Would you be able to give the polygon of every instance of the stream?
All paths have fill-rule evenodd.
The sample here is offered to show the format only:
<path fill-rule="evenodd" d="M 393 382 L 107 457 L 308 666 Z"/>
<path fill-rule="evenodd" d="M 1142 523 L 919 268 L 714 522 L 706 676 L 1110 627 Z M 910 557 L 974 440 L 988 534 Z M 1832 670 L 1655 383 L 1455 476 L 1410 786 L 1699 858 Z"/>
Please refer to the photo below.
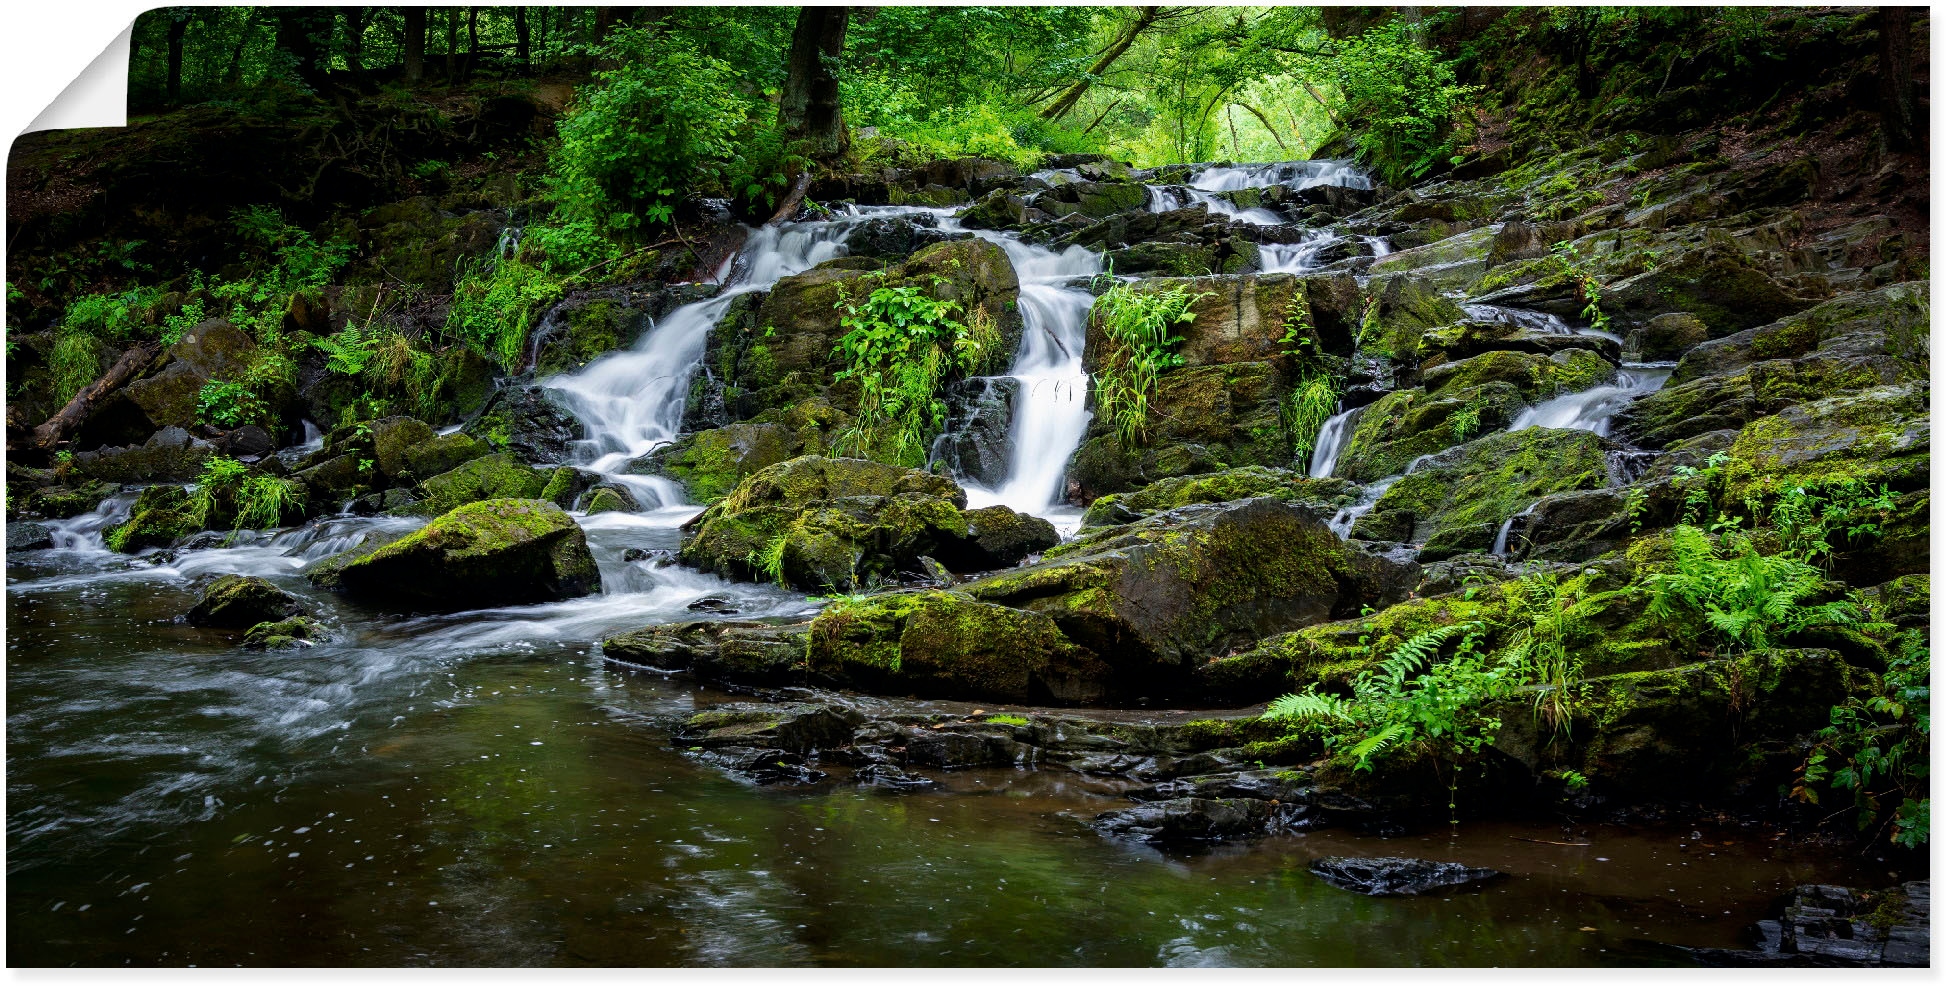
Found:
<path fill-rule="evenodd" d="M 1683 963 L 1673 945 L 1735 947 L 1780 892 L 1803 882 L 1849 882 L 1847 863 L 1730 822 L 1711 829 L 1487 824 L 1387 838 L 1332 829 L 1210 849 L 1159 849 L 1104 840 L 1085 825 L 1097 813 L 1126 805 L 1124 783 L 1047 768 L 944 773 L 936 790 L 902 793 L 833 782 L 783 791 L 736 781 L 687 757 L 653 721 L 736 698 L 685 680 L 606 663 L 594 642 L 606 633 L 688 618 L 706 596 L 725 600 L 742 618 L 807 616 L 819 603 L 771 586 L 730 582 L 667 562 L 696 507 L 668 480 L 624 473 L 626 463 L 678 435 L 690 376 L 729 299 L 839 255 L 850 222 L 930 210 L 951 230 L 950 211 L 887 207 L 755 232 L 719 296 L 672 311 L 633 348 L 545 382 L 588 426 L 578 464 L 632 487 L 645 510 L 580 517 L 603 575 L 604 593 L 566 602 L 411 618 L 387 617 L 309 585 L 297 572 L 379 528 L 410 530 L 422 520 L 343 517 L 131 558 L 102 548 L 99 532 L 128 512 L 132 494 L 55 527 L 57 549 L 8 556 L 9 943 L 14 965 L 1530 965 Z M 1089 422 L 1081 350 L 1098 256 L 1077 248 L 1059 253 L 979 230 L 1006 250 L 1019 275 L 1025 331 L 1009 375 L 1020 382 L 1006 481 L 967 490 L 972 504 L 1003 503 L 1073 530 L 1079 513 L 1063 502 L 1062 475 Z M 299 596 L 335 637 L 296 652 L 243 652 L 231 634 L 179 624 L 202 579 L 224 572 L 259 575 Z M 1404 899 L 1370 899 L 1331 888 L 1305 871 L 1310 859 L 1330 854 L 1426 856 L 1503 869 L 1510 877 L 1473 891 Z M 1618 403 L 1661 384 L 1668 368 L 1626 367 L 1610 385 L 1533 407 L 1516 424 L 1603 429 Z M 1316 163 L 1206 170 L 1192 192 L 1363 177 Z M 1331 419 L 1310 472 L 1326 476 L 1357 411 Z M 1272 260 L 1282 269 L 1303 270 L 1323 232 Z"/>

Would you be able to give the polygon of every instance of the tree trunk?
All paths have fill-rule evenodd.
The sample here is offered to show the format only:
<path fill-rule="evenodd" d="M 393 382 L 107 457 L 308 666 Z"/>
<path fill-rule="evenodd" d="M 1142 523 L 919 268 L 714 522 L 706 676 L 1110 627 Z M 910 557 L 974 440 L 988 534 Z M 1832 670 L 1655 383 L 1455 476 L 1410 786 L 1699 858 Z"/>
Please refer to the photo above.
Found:
<path fill-rule="evenodd" d="M 81 426 L 97 407 L 118 390 L 136 378 L 161 349 L 160 342 L 146 342 L 132 347 L 98 380 L 80 390 L 64 408 L 34 430 L 33 438 L 35 447 L 50 452 Z"/>
<path fill-rule="evenodd" d="M 166 93 L 167 103 L 172 107 L 180 104 L 181 74 L 187 20 L 187 16 L 172 16 L 168 24 Z"/>
<path fill-rule="evenodd" d="M 1162 8 L 1154 6 L 1140 8 L 1141 13 L 1100 56 L 1084 77 L 1073 84 L 1052 104 L 1041 112 L 1042 119 L 1056 120 L 1065 115 L 1078 103 L 1092 85 L 1093 79 L 1098 77 L 1131 48 L 1141 33 L 1156 22 Z"/>
<path fill-rule="evenodd" d="M 326 86 L 326 74 L 321 62 L 316 36 L 321 23 L 328 29 L 331 15 L 328 9 L 321 16 L 315 8 L 281 8 L 276 13 L 278 26 L 276 45 L 295 61 L 297 74 L 312 89 L 322 91 Z"/>
<path fill-rule="evenodd" d="M 244 8 L 243 19 L 237 30 L 237 41 L 232 50 L 228 66 L 223 77 L 223 84 L 232 88 L 241 85 L 243 57 L 256 27 L 253 12 L 250 8 Z"/>
<path fill-rule="evenodd" d="M 628 22 L 632 7 L 599 6 L 595 8 L 596 15 L 594 32 L 594 42 L 602 43 L 614 27 Z"/>
<path fill-rule="evenodd" d="M 408 82 L 419 82 L 423 80 L 427 29 L 426 9 L 417 6 L 403 8 L 405 37 L 403 44 L 405 77 Z"/>
<path fill-rule="evenodd" d="M 799 10 L 787 63 L 787 77 L 780 102 L 779 122 L 787 141 L 804 141 L 808 156 L 821 161 L 833 160 L 848 151 L 849 140 L 843 117 L 837 76 L 833 70 L 843 53 L 848 22 L 848 7 L 803 7 Z"/>
<path fill-rule="evenodd" d="M 516 37 L 515 58 L 523 71 L 530 69 L 531 41 L 530 30 L 524 6 L 514 7 L 514 25 Z"/>
<path fill-rule="evenodd" d="M 341 8 L 346 36 L 345 57 L 346 68 L 355 76 L 363 73 L 362 57 L 363 37 L 366 24 L 363 7 L 349 6 Z"/>
<path fill-rule="evenodd" d="M 446 24 L 445 71 L 446 79 L 449 83 L 456 80 L 458 72 L 457 37 L 458 13 L 456 8 L 446 8 Z"/>
<path fill-rule="evenodd" d="M 1882 133 L 1886 149 L 1894 151 L 1912 150 L 1916 145 L 1918 133 L 1913 81 L 1913 57 L 1910 26 L 1912 8 L 1900 6 L 1879 7 L 1878 83 Z"/>
<path fill-rule="evenodd" d="M 468 52 L 465 62 L 464 77 L 470 81 L 476 69 L 479 55 L 478 20 L 479 8 L 471 6 L 468 10 L 467 30 L 468 42 Z"/>

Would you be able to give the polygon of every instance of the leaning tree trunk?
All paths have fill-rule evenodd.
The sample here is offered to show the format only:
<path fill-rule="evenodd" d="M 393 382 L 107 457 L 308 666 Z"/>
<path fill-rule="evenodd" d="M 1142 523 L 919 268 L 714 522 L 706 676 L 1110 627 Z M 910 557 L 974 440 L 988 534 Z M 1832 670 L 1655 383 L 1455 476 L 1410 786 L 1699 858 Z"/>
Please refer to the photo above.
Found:
<path fill-rule="evenodd" d="M 34 446 L 45 451 L 51 451 L 84 423 L 90 415 L 110 397 L 138 376 L 162 348 L 159 342 L 150 342 L 133 346 L 99 379 L 79 391 L 64 408 L 34 430 Z"/>
<path fill-rule="evenodd" d="M 1915 145 L 1918 131 L 1913 82 L 1913 57 L 1910 26 L 1912 8 L 1900 6 L 1879 7 L 1879 97 L 1882 133 L 1886 148 L 1893 151 L 1911 150 Z"/>
<path fill-rule="evenodd" d="M 530 29 L 524 6 L 516 6 L 514 10 L 514 24 L 516 39 L 515 60 L 523 71 L 530 69 L 531 41 Z"/>
<path fill-rule="evenodd" d="M 1063 92 L 1057 100 L 1039 113 L 1043 119 L 1058 120 L 1072 109 L 1089 90 L 1093 82 L 1131 48 L 1141 34 L 1160 19 L 1161 9 L 1155 6 L 1142 7 L 1138 18 L 1129 24 L 1088 70 L 1086 74 Z"/>
<path fill-rule="evenodd" d="M 416 7 L 404 7 L 404 68 L 407 81 L 416 83 L 423 80 L 427 31 L 426 8 Z"/>
<path fill-rule="evenodd" d="M 838 80 L 833 68 L 843 53 L 848 19 L 848 7 L 800 7 L 787 63 L 787 76 L 779 108 L 779 123 L 787 141 L 802 141 L 808 156 L 821 161 L 830 161 L 846 153 L 850 143 L 843 118 Z"/>

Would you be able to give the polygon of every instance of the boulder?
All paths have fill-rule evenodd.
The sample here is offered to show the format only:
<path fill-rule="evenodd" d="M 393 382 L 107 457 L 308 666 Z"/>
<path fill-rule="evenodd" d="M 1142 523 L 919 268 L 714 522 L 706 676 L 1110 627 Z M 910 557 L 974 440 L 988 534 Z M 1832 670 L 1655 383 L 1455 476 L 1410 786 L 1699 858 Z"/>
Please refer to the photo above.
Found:
<path fill-rule="evenodd" d="M 746 476 L 801 455 L 824 455 L 844 416 L 824 401 L 812 399 L 781 410 L 765 410 L 754 419 L 692 433 L 659 447 L 629 466 L 628 472 L 664 476 L 680 482 L 692 503 L 713 504 L 729 494 Z"/>
<path fill-rule="evenodd" d="M 5 539 L 6 551 L 11 552 L 41 550 L 53 548 L 57 545 L 53 529 L 43 524 L 28 522 L 19 522 L 6 524 Z"/>
<path fill-rule="evenodd" d="M 1144 294 L 1181 290 L 1194 299 L 1189 309 L 1192 321 L 1171 327 L 1183 340 L 1175 349 L 1189 367 L 1277 360 L 1290 348 L 1284 337 L 1293 329 L 1312 339 L 1320 350 L 1338 355 L 1350 355 L 1357 318 L 1355 281 L 1348 275 L 1247 274 L 1185 278 L 1151 278 L 1137 282 L 1133 289 Z M 1101 359 L 1114 347 L 1099 318 L 1091 318 L 1085 354 L 1087 369 L 1099 369 Z"/>
<path fill-rule="evenodd" d="M 1704 324 L 1713 338 L 1770 322 L 1812 306 L 1814 302 L 1774 279 L 1733 243 L 1715 239 L 1702 248 L 1688 251 L 1656 268 L 1610 285 L 1602 291 L 1603 308 L 1637 323 L 1670 312 L 1686 312 Z"/>
<path fill-rule="evenodd" d="M 1162 374 L 1151 402 L 1145 439 L 1133 447 L 1126 446 L 1110 421 L 1098 414 L 1091 422 L 1085 439 L 1075 454 L 1068 473 L 1072 497 L 1086 502 L 1102 495 L 1133 490 L 1167 478 L 1215 472 L 1242 466 L 1290 467 L 1294 461 L 1293 445 L 1284 426 L 1283 404 L 1289 388 L 1275 363 L 1266 361 L 1173 369 Z"/>
<path fill-rule="evenodd" d="M 420 485 L 425 498 L 407 509 L 417 515 L 434 516 L 448 512 L 462 505 L 482 500 L 503 498 L 520 499 L 544 498 L 553 471 L 530 467 L 512 452 L 499 452 L 468 461 L 446 472 L 424 479 Z"/>
<path fill-rule="evenodd" d="M 394 416 L 372 421 L 370 425 L 375 462 L 381 474 L 388 479 L 396 479 L 407 467 L 407 452 L 415 447 L 432 441 L 437 437 L 433 428 L 424 422 L 407 416 Z"/>
<path fill-rule="evenodd" d="M 249 335 L 222 318 L 212 318 L 193 327 L 157 360 L 161 369 L 126 386 L 116 403 L 123 399 L 138 407 L 153 427 L 177 426 L 186 428 L 198 425 L 197 398 L 203 386 L 213 380 L 236 381 L 247 367 L 257 346 Z M 112 413 L 110 405 L 97 414 Z"/>
<path fill-rule="evenodd" d="M 1220 799 L 1180 798 L 1109 811 L 1096 816 L 1091 825 L 1098 833 L 1110 838 L 1153 843 L 1229 841 L 1268 834 L 1280 811 L 1280 806 L 1253 798 L 1230 798 Z"/>
<path fill-rule="evenodd" d="M 399 472 L 422 480 L 445 473 L 463 464 L 490 454 L 492 449 L 487 444 L 461 431 L 443 435 L 437 435 L 404 448 L 398 455 Z"/>
<path fill-rule="evenodd" d="M 1130 523 L 1153 514 L 1195 504 L 1217 503 L 1263 496 L 1334 510 L 1355 503 L 1359 490 L 1356 484 L 1339 478 L 1314 479 L 1288 469 L 1251 466 L 1217 472 L 1162 480 L 1132 492 L 1106 495 L 1095 500 L 1083 515 L 1082 529 Z"/>
<path fill-rule="evenodd" d="M 226 574 L 204 588 L 197 602 L 186 615 L 187 622 L 192 626 L 240 629 L 249 628 L 261 623 L 274 622 L 301 615 L 304 610 L 296 598 L 262 578 Z"/>
<path fill-rule="evenodd" d="M 1068 641 L 1047 615 L 982 602 L 955 592 L 922 591 L 878 596 L 828 607 L 812 622 L 807 647 L 808 669 L 814 676 L 845 687 L 929 697 L 1027 702 L 1032 701 L 1078 703 L 1100 700 L 1107 692 L 1107 667 L 1092 654 Z"/>
<path fill-rule="evenodd" d="M 571 459 L 574 442 L 586 436 L 584 426 L 568 409 L 538 386 L 506 387 L 494 393 L 476 416 L 462 430 L 497 451 L 506 451 L 528 464 L 563 464 Z"/>
<path fill-rule="evenodd" d="M 804 679 L 808 625 L 777 625 L 764 623 L 705 620 L 681 623 L 659 624 L 605 638 L 601 650 L 606 658 L 631 665 L 668 670 L 687 670 L 700 680 L 748 686 L 800 685 Z"/>
<path fill-rule="evenodd" d="M 633 513 L 642 511 L 642 507 L 628 488 L 618 483 L 599 483 L 590 490 L 583 512 L 590 515 L 608 512 L 622 512 Z"/>
<path fill-rule="evenodd" d="M 207 460 L 217 452 L 211 443 L 194 437 L 182 427 L 171 425 L 157 429 L 141 446 L 109 447 L 77 453 L 74 459 L 74 472 L 85 478 L 112 483 L 193 482 L 200 474 Z"/>
<path fill-rule="evenodd" d="M 1443 388 L 1436 397 L 1419 388 L 1392 391 L 1358 412 L 1334 462 L 1333 474 L 1355 482 L 1371 482 L 1402 474 L 1414 460 L 1452 447 L 1507 426 L 1529 402 L 1517 385 L 1501 380 L 1493 380 L 1473 387 Z"/>
<path fill-rule="evenodd" d="M 119 492 L 119 484 L 105 481 L 71 478 L 64 484 L 35 486 L 18 495 L 9 485 L 8 504 L 10 512 L 17 509 L 20 515 L 54 519 L 66 519 L 96 510 L 106 500 Z"/>
<path fill-rule="evenodd" d="M 1601 488 L 1608 484 L 1608 454 L 1619 446 L 1588 431 L 1528 427 L 1519 431 L 1495 433 L 1439 454 L 1389 487 L 1367 514 L 1356 522 L 1352 535 L 1371 539 L 1405 541 L 1423 545 L 1420 561 L 1436 561 L 1466 550 L 1486 551 L 1494 545 L 1500 525 L 1547 494 Z"/>
<path fill-rule="evenodd" d="M 1094 531 L 1046 553 L 1040 563 L 968 583 L 960 590 L 979 600 L 1047 615 L 1067 639 L 1113 664 L 1115 690 L 1128 697 L 1169 695 L 1183 692 L 1190 671 L 1213 655 L 1248 646 L 1271 634 L 1354 614 L 1362 604 L 1385 605 L 1403 598 L 1419 577 L 1413 564 L 1378 556 L 1339 539 L 1315 509 L 1267 497 L 1220 504 L 1189 506 L 1127 525 Z"/>
<path fill-rule="evenodd" d="M 1014 565 L 1029 557 L 1054 547 L 1060 543 L 1060 537 L 1052 523 L 1042 518 L 1016 512 L 1006 506 L 997 505 L 962 512 L 968 527 L 963 538 L 940 545 L 941 561 L 950 569 L 958 571 L 983 571 Z"/>
<path fill-rule="evenodd" d="M 957 381 L 946 388 L 944 399 L 948 409 L 946 424 L 930 451 L 933 459 L 943 464 L 954 474 L 991 488 L 998 488 L 1008 477 L 1012 454 L 1011 441 L 1013 411 L 1021 386 L 1017 378 L 986 376 Z"/>
<path fill-rule="evenodd" d="M 1371 896 L 1396 896 L 1419 895 L 1448 888 L 1483 882 L 1503 876 L 1499 871 L 1457 863 L 1398 857 L 1350 857 L 1331 856 L 1314 859 L 1309 870 L 1333 887 Z"/>
<path fill-rule="evenodd" d="M 871 219 L 853 226 L 845 240 L 847 256 L 902 260 L 918 250 L 933 243 L 966 238 L 972 234 L 947 232 L 937 228 L 937 221 L 931 214 L 922 213 L 909 216 Z"/>
<path fill-rule="evenodd" d="M 277 650 L 305 648 L 330 639 L 330 635 L 318 621 L 306 616 L 295 616 L 280 621 L 259 623 L 246 630 L 243 643 L 244 648 L 250 650 Z"/>
<path fill-rule="evenodd" d="M 601 577 L 582 531 L 558 505 L 535 499 L 491 499 L 461 506 L 403 537 L 341 567 L 336 575 L 342 591 L 385 605 L 445 610 L 559 601 L 601 591 Z"/>
<path fill-rule="evenodd" d="M 807 702 L 771 703 L 745 703 L 718 704 L 688 717 L 671 731 L 672 738 L 680 745 L 708 749 L 726 747 L 755 747 L 809 754 L 850 745 L 854 728 L 864 722 L 864 717 L 854 711 L 835 704 Z"/>
<path fill-rule="evenodd" d="M 132 553 L 151 547 L 167 547 L 179 540 L 203 529 L 203 519 L 192 503 L 189 493 L 181 486 L 150 486 L 141 492 L 132 508 L 129 519 L 106 530 L 103 535 L 104 544 L 114 551 Z"/>

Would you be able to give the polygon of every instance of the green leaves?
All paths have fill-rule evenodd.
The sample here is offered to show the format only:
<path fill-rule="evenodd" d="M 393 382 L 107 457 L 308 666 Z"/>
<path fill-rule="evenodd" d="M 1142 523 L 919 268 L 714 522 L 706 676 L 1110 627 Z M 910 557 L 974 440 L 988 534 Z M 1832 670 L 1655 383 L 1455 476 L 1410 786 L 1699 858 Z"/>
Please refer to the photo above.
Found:
<path fill-rule="evenodd" d="M 1732 529 L 1717 539 L 1699 528 L 1683 523 L 1669 532 L 1676 571 L 1649 575 L 1646 581 L 1653 592 L 1648 614 L 1673 626 L 1700 619 L 1707 634 L 1738 650 L 1761 650 L 1775 645 L 1792 633 L 1818 627 L 1854 625 L 1862 621 L 1856 607 L 1846 599 L 1813 605 L 1805 601 L 1827 591 L 1822 572 L 1789 553 L 1761 555 L 1748 535 Z"/>
<path fill-rule="evenodd" d="M 1192 295 L 1180 285 L 1160 292 L 1125 283 L 1118 283 L 1095 301 L 1091 315 L 1104 329 L 1112 345 L 1095 377 L 1096 398 L 1100 412 L 1113 423 L 1125 448 L 1133 448 L 1145 441 L 1149 407 L 1162 373 L 1184 363 L 1173 348 L 1184 340 L 1173 332 L 1174 325 L 1191 323 L 1196 315 L 1189 309 L 1208 292 Z"/>
<path fill-rule="evenodd" d="M 226 428 L 235 428 L 259 422 L 268 416 L 269 409 L 248 387 L 241 383 L 210 380 L 198 391 L 197 412 L 200 420 Z"/>
<path fill-rule="evenodd" d="M 834 379 L 856 381 L 860 389 L 857 420 L 839 439 L 838 447 L 861 457 L 880 458 L 898 465 L 924 466 L 931 442 L 944 426 L 947 409 L 937 392 L 948 379 L 977 370 L 1000 344 L 998 328 L 983 307 L 974 309 L 966 324 L 958 320 L 964 310 L 958 302 L 935 298 L 919 285 L 879 286 L 860 302 L 841 284 L 837 308 L 841 311 L 840 324 L 847 330 L 832 350 L 847 366 Z M 946 282 L 944 277 L 934 276 L 935 289 Z"/>
<path fill-rule="evenodd" d="M 1323 63 L 1346 100 L 1350 132 L 1357 143 L 1360 159 L 1380 172 L 1388 183 L 1399 185 L 1425 174 L 1433 165 L 1453 154 L 1455 125 L 1477 87 L 1457 85 L 1453 67 L 1437 51 L 1420 43 L 1417 27 L 1397 18 L 1340 43 L 1334 57 Z"/>
<path fill-rule="evenodd" d="M 1849 792 L 1857 829 L 1862 832 L 1883 819 L 1890 825 L 1889 840 L 1907 848 L 1916 848 L 1929 840 L 1929 800 L 1930 668 L 1929 651 L 1922 631 L 1907 631 L 1887 665 L 1878 694 L 1850 699 L 1830 711 L 1830 725 L 1818 733 L 1818 742 L 1799 769 L 1800 778 L 1790 796 L 1808 804 L 1820 804 L 1819 788 Z M 1884 819 L 1886 807 L 1892 806 L 1890 819 Z"/>

